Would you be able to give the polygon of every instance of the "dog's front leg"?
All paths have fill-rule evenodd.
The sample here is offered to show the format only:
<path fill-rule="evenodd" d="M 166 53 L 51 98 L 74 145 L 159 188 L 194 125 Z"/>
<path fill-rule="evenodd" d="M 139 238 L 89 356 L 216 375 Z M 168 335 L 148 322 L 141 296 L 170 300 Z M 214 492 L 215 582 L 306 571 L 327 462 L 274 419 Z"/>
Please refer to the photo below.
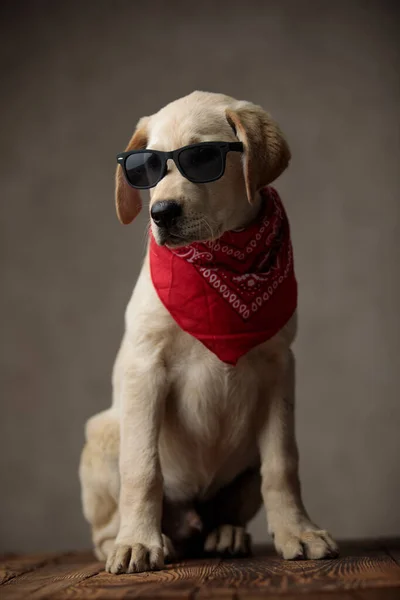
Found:
<path fill-rule="evenodd" d="M 163 486 L 158 453 L 158 440 L 167 390 L 166 370 L 159 358 L 150 358 L 151 354 L 144 352 L 142 358 L 135 360 L 123 374 L 121 384 L 121 417 L 120 474 L 121 482 L 119 506 L 120 516 L 120 529 L 106 564 L 106 570 L 114 574 L 137 572 L 161 568 L 164 562 L 161 532 L 161 522 Z"/>
<path fill-rule="evenodd" d="M 259 443 L 261 459 L 262 493 L 267 515 L 269 533 L 274 536 L 274 542 L 277 552 L 287 559 L 309 558 L 317 559 L 337 556 L 337 546 L 329 534 L 315 525 L 309 518 L 302 502 L 298 470 L 298 452 L 295 438 L 294 423 L 294 357 L 290 350 L 278 368 L 278 378 L 270 399 L 269 415 L 259 439 Z"/>

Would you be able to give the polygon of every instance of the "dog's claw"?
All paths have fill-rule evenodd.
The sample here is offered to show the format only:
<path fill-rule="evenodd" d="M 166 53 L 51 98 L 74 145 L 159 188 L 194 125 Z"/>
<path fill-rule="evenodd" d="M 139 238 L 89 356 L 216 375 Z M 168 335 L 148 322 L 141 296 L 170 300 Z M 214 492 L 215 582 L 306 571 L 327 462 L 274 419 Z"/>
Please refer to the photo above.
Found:
<path fill-rule="evenodd" d="M 156 546 L 146 546 L 140 543 L 128 544 L 120 544 L 116 543 L 109 554 L 106 564 L 105 570 L 110 573 L 115 574 L 144 572 L 143 571 L 162 569 L 164 563 L 163 548 Z"/>
<path fill-rule="evenodd" d="M 250 536 L 246 532 L 244 527 L 229 525 L 222 525 L 210 533 L 206 539 L 204 547 L 204 551 L 208 553 L 220 555 L 243 556 L 248 555 L 250 551 Z"/>
<path fill-rule="evenodd" d="M 338 556 L 338 548 L 336 544 L 329 534 L 325 531 L 316 529 L 314 530 L 310 529 L 301 531 L 300 527 L 298 531 L 283 530 L 279 532 L 275 530 L 275 538 L 274 543 L 277 551 L 284 559 L 289 560 L 320 559 L 333 558 Z"/>

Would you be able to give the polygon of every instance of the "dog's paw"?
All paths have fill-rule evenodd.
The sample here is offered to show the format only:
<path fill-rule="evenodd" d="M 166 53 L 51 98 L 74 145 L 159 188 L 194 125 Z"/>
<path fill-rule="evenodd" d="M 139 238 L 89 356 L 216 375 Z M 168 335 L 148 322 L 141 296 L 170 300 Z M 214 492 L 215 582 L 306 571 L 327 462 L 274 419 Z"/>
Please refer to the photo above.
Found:
<path fill-rule="evenodd" d="M 207 537 L 204 546 L 204 552 L 215 555 L 216 554 L 238 556 L 247 556 L 250 552 L 250 536 L 246 531 L 244 527 L 229 525 L 222 525 L 210 533 Z"/>
<path fill-rule="evenodd" d="M 146 546 L 140 543 L 128 544 L 115 543 L 108 556 L 105 568 L 107 572 L 114 574 L 131 573 L 136 573 L 151 570 L 157 570 L 162 568 L 164 564 L 164 555 L 162 547 L 154 546 Z"/>
<path fill-rule="evenodd" d="M 320 559 L 334 558 L 338 556 L 338 546 L 326 530 L 315 529 L 297 530 L 288 528 L 276 531 L 274 537 L 274 543 L 276 550 L 284 559 L 289 560 Z"/>

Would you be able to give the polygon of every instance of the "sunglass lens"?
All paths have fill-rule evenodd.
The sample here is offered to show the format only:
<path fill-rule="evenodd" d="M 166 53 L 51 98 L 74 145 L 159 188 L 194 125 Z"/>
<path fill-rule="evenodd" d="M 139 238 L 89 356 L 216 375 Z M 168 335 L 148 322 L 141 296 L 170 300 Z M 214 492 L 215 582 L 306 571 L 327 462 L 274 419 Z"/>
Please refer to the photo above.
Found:
<path fill-rule="evenodd" d="M 214 146 L 200 145 L 199 146 L 183 150 L 179 156 L 179 163 L 182 170 L 187 177 L 191 180 L 198 183 L 210 181 L 221 176 L 223 169 L 223 162 L 222 155 L 219 148 Z"/>
<path fill-rule="evenodd" d="M 153 186 L 159 181 L 162 173 L 162 162 L 160 156 L 153 152 L 138 152 L 128 156 L 125 163 L 125 168 L 128 180 L 134 186 L 140 188 L 145 188 Z"/>

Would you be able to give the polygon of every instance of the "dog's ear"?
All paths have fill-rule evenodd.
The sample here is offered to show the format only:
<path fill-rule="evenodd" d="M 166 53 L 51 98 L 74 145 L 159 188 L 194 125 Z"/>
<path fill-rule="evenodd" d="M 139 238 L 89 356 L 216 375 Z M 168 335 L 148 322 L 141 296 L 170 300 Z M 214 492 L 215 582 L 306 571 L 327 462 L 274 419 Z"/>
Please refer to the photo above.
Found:
<path fill-rule="evenodd" d="M 243 144 L 245 156 L 244 172 L 247 195 L 250 203 L 255 199 L 256 192 L 276 179 L 287 167 L 291 156 L 289 147 L 279 127 L 268 114 L 261 107 L 248 103 L 243 103 L 236 109 L 226 108 L 226 117 L 230 125 L 234 130 L 237 137 Z"/>
<path fill-rule="evenodd" d="M 142 207 L 140 194 L 138 190 L 130 186 L 125 179 L 122 167 L 118 164 L 116 172 L 115 198 L 117 215 L 122 224 L 128 224 L 132 222 L 134 218 L 138 215 Z M 125 151 L 145 148 L 147 144 L 148 134 L 147 128 L 149 117 L 143 117 L 138 123 L 135 131 Z"/>

